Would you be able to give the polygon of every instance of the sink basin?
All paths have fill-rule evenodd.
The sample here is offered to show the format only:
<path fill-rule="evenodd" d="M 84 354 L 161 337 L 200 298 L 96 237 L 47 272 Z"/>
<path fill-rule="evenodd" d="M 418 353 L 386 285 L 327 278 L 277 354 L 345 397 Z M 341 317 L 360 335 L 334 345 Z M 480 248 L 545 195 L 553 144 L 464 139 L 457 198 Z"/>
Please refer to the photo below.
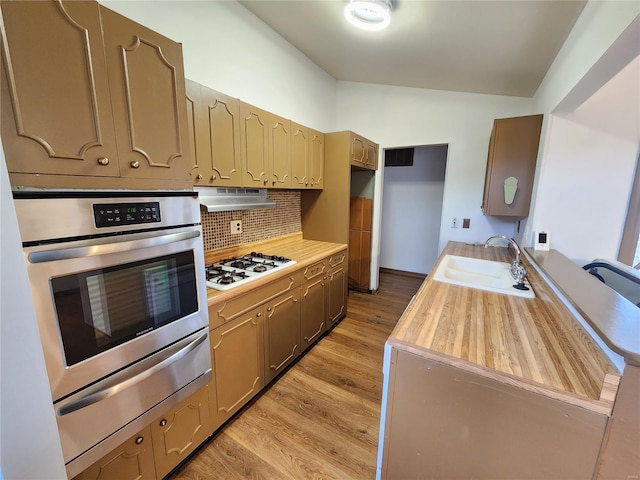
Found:
<path fill-rule="evenodd" d="M 525 278 L 525 284 L 530 290 L 518 290 L 512 286 L 516 283 L 510 273 L 510 263 L 449 255 L 445 255 L 433 275 L 434 280 L 447 283 L 504 294 L 528 298 L 535 298 L 534 292 Z"/>

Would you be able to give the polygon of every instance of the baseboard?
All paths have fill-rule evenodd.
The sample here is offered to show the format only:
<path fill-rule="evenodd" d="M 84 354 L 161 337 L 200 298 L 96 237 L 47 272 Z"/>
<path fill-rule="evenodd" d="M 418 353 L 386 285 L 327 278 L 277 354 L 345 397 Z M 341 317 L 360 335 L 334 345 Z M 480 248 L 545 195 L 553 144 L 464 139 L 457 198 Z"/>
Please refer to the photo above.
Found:
<path fill-rule="evenodd" d="M 380 273 L 385 273 L 415 278 L 426 278 L 427 275 L 419 273 L 392 269 L 386 268 L 382 268 L 382 267 L 379 269 Z"/>

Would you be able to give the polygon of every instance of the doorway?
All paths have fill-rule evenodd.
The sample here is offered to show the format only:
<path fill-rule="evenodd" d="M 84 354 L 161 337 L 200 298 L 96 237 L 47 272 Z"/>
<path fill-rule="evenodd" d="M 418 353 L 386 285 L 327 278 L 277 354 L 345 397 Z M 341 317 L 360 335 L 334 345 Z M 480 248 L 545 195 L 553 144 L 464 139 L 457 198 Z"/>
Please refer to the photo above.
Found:
<path fill-rule="evenodd" d="M 448 148 L 446 144 L 441 145 L 414 146 L 412 165 L 394 166 L 385 166 L 383 184 L 380 251 L 380 267 L 388 269 L 428 275 L 438 258 L 445 176 Z"/>

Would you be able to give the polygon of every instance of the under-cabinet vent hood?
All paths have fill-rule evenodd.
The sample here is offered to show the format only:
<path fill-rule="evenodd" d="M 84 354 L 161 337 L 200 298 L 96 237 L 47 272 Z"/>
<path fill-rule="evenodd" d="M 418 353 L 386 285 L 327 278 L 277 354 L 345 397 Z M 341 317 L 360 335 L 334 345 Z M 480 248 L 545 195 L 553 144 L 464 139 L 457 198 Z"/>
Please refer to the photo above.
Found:
<path fill-rule="evenodd" d="M 194 190 L 198 192 L 200 204 L 210 212 L 275 208 L 276 204 L 267 194 L 267 189 L 222 187 L 195 187 Z"/>

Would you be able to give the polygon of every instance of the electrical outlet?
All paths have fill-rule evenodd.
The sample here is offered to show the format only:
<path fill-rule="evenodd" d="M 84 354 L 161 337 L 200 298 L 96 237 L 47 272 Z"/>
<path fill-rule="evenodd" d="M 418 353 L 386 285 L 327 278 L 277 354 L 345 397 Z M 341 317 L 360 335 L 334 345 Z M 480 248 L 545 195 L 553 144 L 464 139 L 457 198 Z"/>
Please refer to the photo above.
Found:
<path fill-rule="evenodd" d="M 241 234 L 242 232 L 242 221 L 240 220 L 232 220 L 230 223 L 230 232 L 232 235 L 237 234 Z"/>
<path fill-rule="evenodd" d="M 451 228 L 458 228 L 458 220 L 455 216 L 454 218 L 452 218 Z"/>

